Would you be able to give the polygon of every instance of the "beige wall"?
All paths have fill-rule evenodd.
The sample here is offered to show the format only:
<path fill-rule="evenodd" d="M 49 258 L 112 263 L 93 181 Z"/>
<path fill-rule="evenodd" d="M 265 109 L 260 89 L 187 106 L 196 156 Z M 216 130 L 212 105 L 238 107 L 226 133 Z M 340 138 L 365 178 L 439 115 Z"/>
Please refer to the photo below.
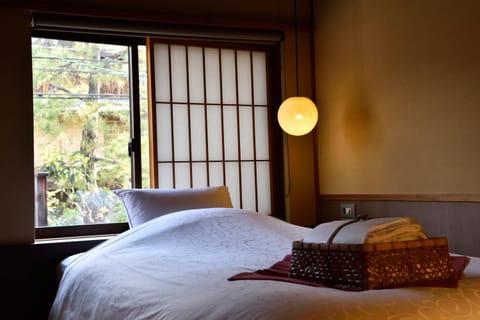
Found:
<path fill-rule="evenodd" d="M 3 45 L 0 54 L 0 90 L 2 113 L 0 121 L 3 173 L 3 181 L 0 202 L 2 204 L 0 230 L 0 245 L 16 243 L 30 243 L 34 241 L 33 140 L 30 36 L 30 11 L 77 13 L 95 15 L 165 21 L 176 21 L 180 23 L 200 23 L 210 25 L 230 25 L 235 27 L 286 30 L 285 43 L 285 53 L 288 60 L 284 61 L 283 67 L 287 74 L 284 83 L 284 96 L 292 94 L 292 84 L 291 79 L 294 73 L 292 56 L 293 0 L 274 0 L 256 1 L 250 0 L 206 1 L 186 0 L 153 2 L 145 0 L 131 1 L 124 0 L 116 1 L 104 0 L 68 2 L 55 0 L 45 1 L 6 1 L 0 2 L 0 32 Z M 291 168 L 286 170 L 290 175 L 290 187 L 286 194 L 287 211 L 290 221 L 302 224 L 315 224 L 316 214 L 313 151 L 313 135 L 302 138 L 289 139 L 290 161 Z M 310 39 L 306 36 L 306 49 L 301 66 L 308 71 L 302 74 L 303 95 L 311 95 L 313 91 L 310 80 L 312 67 L 310 63 L 311 53 L 308 48 Z M 299 22 L 309 21 L 311 12 L 308 0 L 300 0 L 299 5 L 298 18 Z"/>
<path fill-rule="evenodd" d="M 421 0 L 415 1 L 393 0 L 334 0 L 316 2 L 316 95 L 320 110 L 318 130 L 319 180 L 321 194 L 480 194 L 480 43 L 478 36 L 480 29 L 480 2 L 475 0 Z"/>

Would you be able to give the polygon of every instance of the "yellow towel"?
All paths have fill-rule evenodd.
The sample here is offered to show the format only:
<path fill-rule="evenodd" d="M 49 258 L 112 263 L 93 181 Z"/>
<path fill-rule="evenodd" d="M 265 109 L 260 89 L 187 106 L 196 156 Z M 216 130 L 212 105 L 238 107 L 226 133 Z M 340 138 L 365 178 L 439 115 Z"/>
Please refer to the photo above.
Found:
<path fill-rule="evenodd" d="M 422 225 L 416 223 L 404 224 L 392 225 L 385 229 L 372 232 L 370 229 L 365 238 L 365 243 L 377 243 L 399 241 L 406 241 L 411 240 L 426 239 L 427 237 L 423 230 Z"/>
<path fill-rule="evenodd" d="M 427 237 L 422 227 L 415 218 L 408 217 L 395 217 L 391 218 L 374 218 L 352 223 L 342 228 L 333 239 L 333 243 L 353 244 L 370 243 L 374 243 L 423 239 Z M 326 243 L 330 235 L 341 225 L 352 220 L 337 220 L 320 224 L 311 231 L 303 240 L 304 242 L 317 243 Z"/>
<path fill-rule="evenodd" d="M 391 228 L 395 228 L 402 225 L 409 224 L 418 224 L 418 222 L 415 218 L 409 217 L 395 217 L 391 218 L 379 218 L 369 219 L 375 223 L 370 226 L 369 233 L 380 232 Z"/>

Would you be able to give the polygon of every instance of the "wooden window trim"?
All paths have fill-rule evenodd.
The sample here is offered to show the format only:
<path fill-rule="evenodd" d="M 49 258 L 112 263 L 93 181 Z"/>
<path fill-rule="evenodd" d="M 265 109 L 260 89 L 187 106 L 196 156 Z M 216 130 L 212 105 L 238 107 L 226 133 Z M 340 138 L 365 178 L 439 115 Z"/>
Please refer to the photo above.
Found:
<path fill-rule="evenodd" d="M 319 196 L 319 200 L 326 201 L 393 201 L 423 202 L 480 202 L 480 194 L 323 194 Z"/>
<path fill-rule="evenodd" d="M 124 223 L 108 223 L 92 225 L 81 225 L 63 226 L 41 227 L 35 227 L 35 239 L 59 238 L 93 236 L 113 234 L 118 234 L 128 230 L 129 228 L 128 223 Z"/>

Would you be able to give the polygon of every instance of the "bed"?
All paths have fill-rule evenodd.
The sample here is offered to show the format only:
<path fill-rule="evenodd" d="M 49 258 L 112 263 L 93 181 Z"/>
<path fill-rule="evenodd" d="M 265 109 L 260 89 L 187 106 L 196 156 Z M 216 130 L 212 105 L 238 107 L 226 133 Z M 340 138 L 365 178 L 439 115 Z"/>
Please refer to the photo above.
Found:
<path fill-rule="evenodd" d="M 303 239 L 312 229 L 287 223 L 271 216 L 245 210 L 232 208 L 228 199 L 217 205 L 213 202 L 205 202 L 198 208 L 188 208 L 197 204 L 180 199 L 181 207 L 170 206 L 166 212 L 151 206 L 143 221 L 137 221 L 131 229 L 72 259 L 63 271 L 57 293 L 50 314 L 50 320 L 83 319 L 207 319 L 211 320 L 224 319 L 370 319 L 480 319 L 480 258 L 471 257 L 456 288 L 432 287 L 408 287 L 392 289 L 368 290 L 357 292 L 272 280 L 250 280 L 228 281 L 233 275 L 264 269 L 280 261 L 291 252 L 292 241 Z M 126 203 L 127 211 L 142 210 L 142 203 L 149 202 L 144 199 L 135 203 Z M 164 198 L 157 203 L 165 203 Z"/>

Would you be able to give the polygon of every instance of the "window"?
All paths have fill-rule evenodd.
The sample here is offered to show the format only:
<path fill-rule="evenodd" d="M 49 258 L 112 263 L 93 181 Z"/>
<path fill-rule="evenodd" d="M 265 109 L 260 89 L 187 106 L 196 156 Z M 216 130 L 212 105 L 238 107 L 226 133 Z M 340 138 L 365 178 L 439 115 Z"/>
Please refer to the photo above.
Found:
<path fill-rule="evenodd" d="M 156 120 L 153 127 L 156 150 L 153 154 L 155 158 L 153 181 L 160 188 L 184 188 L 213 185 L 228 185 L 234 207 L 247 209 L 267 214 L 272 214 L 271 175 L 272 155 L 270 147 L 269 116 L 270 100 L 267 75 L 269 63 L 268 46 L 249 46 L 220 43 L 186 42 L 156 39 L 150 41 L 152 64 L 155 84 L 152 93 L 154 101 L 152 115 Z"/>
<path fill-rule="evenodd" d="M 89 41 L 37 36 L 32 38 L 32 64 L 33 78 L 36 214 L 37 237 L 50 236 L 69 226 L 82 226 L 88 234 L 96 233 L 95 229 L 105 232 L 106 223 L 113 230 L 126 230 L 126 214 L 123 205 L 110 190 L 122 188 L 149 186 L 147 97 L 145 49 L 144 45 L 114 43 Z M 136 136 L 143 147 L 136 144 Z"/>
<path fill-rule="evenodd" d="M 129 229 L 122 203 L 110 191 L 117 188 L 184 188 L 214 185 L 228 185 L 235 207 L 249 209 L 284 218 L 281 131 L 276 125 L 276 107 L 280 104 L 279 35 L 225 31 L 219 32 L 182 28 L 177 38 L 171 28 L 167 28 L 168 38 L 149 39 L 146 34 L 162 35 L 162 25 L 141 23 L 137 26 L 116 21 L 45 15 L 37 15 L 33 21 L 32 56 L 33 79 L 36 206 L 36 238 L 117 233 Z"/>

